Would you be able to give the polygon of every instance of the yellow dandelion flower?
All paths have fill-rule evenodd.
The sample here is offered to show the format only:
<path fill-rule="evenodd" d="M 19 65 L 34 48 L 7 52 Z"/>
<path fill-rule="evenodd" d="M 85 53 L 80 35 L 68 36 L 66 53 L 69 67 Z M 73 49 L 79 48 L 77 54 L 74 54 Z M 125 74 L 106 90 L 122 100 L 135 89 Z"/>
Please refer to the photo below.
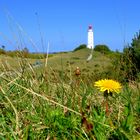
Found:
<path fill-rule="evenodd" d="M 107 91 L 107 93 L 111 93 L 114 92 L 119 93 L 122 87 L 120 83 L 116 81 L 107 79 L 102 80 L 96 81 L 94 86 L 97 87 L 98 87 L 98 90 L 99 88 L 101 92 L 103 92 Z"/>

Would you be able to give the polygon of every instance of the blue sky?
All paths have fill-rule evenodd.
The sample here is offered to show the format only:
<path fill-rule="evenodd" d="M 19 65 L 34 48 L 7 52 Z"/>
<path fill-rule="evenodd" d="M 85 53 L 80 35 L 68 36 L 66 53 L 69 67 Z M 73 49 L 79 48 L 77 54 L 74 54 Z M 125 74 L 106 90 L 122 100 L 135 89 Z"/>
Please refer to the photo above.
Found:
<path fill-rule="evenodd" d="M 140 17 L 139 10 L 140 0 L 0 0 L 0 10 L 1 8 L 0 17 L 0 45 L 5 45 L 7 50 L 13 50 L 19 47 L 22 48 L 26 45 L 30 51 L 46 51 L 48 41 L 50 44 L 50 52 L 61 51 L 67 51 L 72 50 L 79 45 L 87 43 L 87 29 L 89 24 L 93 25 L 95 45 L 100 44 L 104 44 L 108 45 L 111 50 L 123 50 L 124 44 L 130 43 L 135 33 L 139 31 L 140 27 Z"/>

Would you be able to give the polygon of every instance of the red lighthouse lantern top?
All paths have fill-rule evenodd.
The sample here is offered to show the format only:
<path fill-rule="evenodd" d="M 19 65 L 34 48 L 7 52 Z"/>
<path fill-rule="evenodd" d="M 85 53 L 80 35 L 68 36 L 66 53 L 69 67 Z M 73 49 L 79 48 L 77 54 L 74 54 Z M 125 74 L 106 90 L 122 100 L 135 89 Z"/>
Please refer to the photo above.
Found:
<path fill-rule="evenodd" d="M 89 25 L 89 29 L 92 29 L 92 25 Z"/>

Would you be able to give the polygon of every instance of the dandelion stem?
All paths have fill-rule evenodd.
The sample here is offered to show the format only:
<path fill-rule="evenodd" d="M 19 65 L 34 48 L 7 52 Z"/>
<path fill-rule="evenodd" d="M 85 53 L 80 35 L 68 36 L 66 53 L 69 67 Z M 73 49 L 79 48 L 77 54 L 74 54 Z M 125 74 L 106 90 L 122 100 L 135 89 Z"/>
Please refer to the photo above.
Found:
<path fill-rule="evenodd" d="M 106 97 L 106 104 L 105 102 L 106 106 L 106 116 L 109 116 L 109 110 L 108 99 Z"/>

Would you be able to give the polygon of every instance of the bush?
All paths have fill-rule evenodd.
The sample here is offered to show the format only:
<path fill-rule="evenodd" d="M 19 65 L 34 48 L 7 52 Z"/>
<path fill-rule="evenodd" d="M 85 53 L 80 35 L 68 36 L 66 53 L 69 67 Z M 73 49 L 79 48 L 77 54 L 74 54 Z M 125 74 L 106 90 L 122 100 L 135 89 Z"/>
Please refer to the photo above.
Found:
<path fill-rule="evenodd" d="M 111 51 L 107 45 L 96 45 L 94 49 L 94 50 L 102 53 L 105 54 L 109 52 L 111 52 Z"/>
<path fill-rule="evenodd" d="M 74 51 L 77 51 L 81 49 L 87 48 L 86 44 L 81 44 L 81 45 L 74 49 Z"/>
<path fill-rule="evenodd" d="M 116 60 L 114 64 L 114 65 L 119 77 L 123 77 L 122 81 L 127 82 L 131 80 L 136 80 L 139 72 L 140 72 L 140 64 L 139 66 L 140 58 L 140 32 L 138 33 L 136 33 L 136 34 L 132 40 L 132 41 L 131 45 L 127 45 L 124 49 L 122 54 L 120 55 L 119 59 Z"/>

